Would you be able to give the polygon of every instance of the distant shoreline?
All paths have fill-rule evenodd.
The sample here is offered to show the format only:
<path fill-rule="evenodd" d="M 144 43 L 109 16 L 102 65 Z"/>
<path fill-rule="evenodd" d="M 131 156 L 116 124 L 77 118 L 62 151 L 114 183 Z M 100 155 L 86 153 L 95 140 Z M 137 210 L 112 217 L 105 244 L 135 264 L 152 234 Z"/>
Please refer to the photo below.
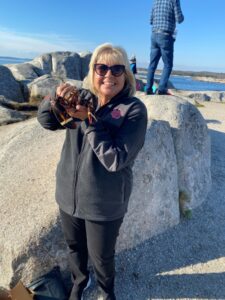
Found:
<path fill-rule="evenodd" d="M 220 73 L 204 71 L 200 72 L 189 71 L 185 71 L 173 70 L 171 75 L 174 76 L 186 76 L 190 77 L 195 80 L 201 81 L 208 82 L 222 83 L 225 84 L 225 73 Z M 145 73 L 147 73 L 147 69 L 143 68 L 138 68 L 138 71 Z M 156 70 L 156 74 L 158 75 L 161 74 L 162 70 Z"/>
<path fill-rule="evenodd" d="M 173 75 L 190 76 L 199 76 L 212 77 L 216 77 L 220 78 L 225 79 L 225 72 L 219 72 L 201 71 L 189 71 L 177 70 L 173 69 L 172 74 Z M 147 72 L 147 68 L 139 68 L 138 66 L 138 70 L 142 72 Z M 162 71 L 161 69 L 157 69 L 156 72 L 157 73 L 161 73 Z"/>
<path fill-rule="evenodd" d="M 0 60 L 7 60 L 5 59 L 10 60 L 24 60 L 24 61 L 28 60 L 32 60 L 34 58 L 22 58 L 18 57 L 4 56 L 0 56 Z"/>
<path fill-rule="evenodd" d="M 221 79 L 213 77 L 206 77 L 192 76 L 193 79 L 196 80 L 210 82 L 214 82 L 221 83 L 225 84 L 225 79 Z"/>

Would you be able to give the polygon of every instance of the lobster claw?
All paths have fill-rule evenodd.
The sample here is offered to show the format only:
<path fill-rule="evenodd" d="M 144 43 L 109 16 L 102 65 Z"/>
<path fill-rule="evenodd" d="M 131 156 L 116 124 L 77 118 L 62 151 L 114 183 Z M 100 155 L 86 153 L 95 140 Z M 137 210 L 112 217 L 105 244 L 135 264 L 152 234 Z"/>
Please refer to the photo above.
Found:
<path fill-rule="evenodd" d="M 64 127 L 71 128 L 69 129 L 74 129 L 77 127 L 76 123 L 76 119 L 70 116 L 67 112 L 68 109 L 72 109 L 75 113 L 77 104 L 87 107 L 88 111 L 88 116 L 89 122 L 91 125 L 95 119 L 95 121 L 97 120 L 94 114 L 95 109 L 96 111 L 97 103 L 97 98 L 90 91 L 83 89 L 77 90 L 74 86 L 74 89 L 68 94 L 67 94 L 63 97 L 55 97 L 51 99 L 50 100 L 52 110 L 60 124 Z"/>

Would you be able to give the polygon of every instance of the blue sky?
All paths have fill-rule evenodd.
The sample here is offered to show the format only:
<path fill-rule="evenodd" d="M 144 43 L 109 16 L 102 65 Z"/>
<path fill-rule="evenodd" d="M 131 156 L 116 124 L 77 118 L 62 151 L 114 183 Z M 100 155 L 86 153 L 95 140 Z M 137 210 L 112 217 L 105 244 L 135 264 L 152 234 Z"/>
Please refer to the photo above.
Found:
<path fill-rule="evenodd" d="M 146 66 L 149 61 L 151 28 L 149 24 L 149 18 L 153 0 L 144 0 L 140 1 L 128 0 L 99 1 L 89 0 L 66 0 L 62 1 L 50 0 L 27 1 L 23 0 L 0 1 L 0 56 L 11 56 L 32 58 L 42 53 L 65 50 L 78 52 L 91 51 L 98 45 L 105 42 L 110 42 L 114 44 L 123 46 L 127 51 L 129 55 L 136 54 L 138 66 Z M 225 0 L 181 0 L 182 9 L 186 20 L 177 27 L 178 31 L 177 38 L 175 45 L 174 69 L 191 70 L 203 70 L 225 72 L 225 36 L 224 32 L 225 24 Z"/>

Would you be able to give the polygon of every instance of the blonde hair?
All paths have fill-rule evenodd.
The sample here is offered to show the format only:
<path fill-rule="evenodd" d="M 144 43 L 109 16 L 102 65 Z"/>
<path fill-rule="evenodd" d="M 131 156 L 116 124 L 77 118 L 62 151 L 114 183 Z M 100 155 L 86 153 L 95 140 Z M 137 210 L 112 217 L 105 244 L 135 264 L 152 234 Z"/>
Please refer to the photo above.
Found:
<path fill-rule="evenodd" d="M 88 89 L 97 96 L 97 91 L 94 86 L 93 82 L 94 76 L 94 64 L 98 63 L 101 60 L 107 61 L 111 63 L 125 65 L 125 82 L 124 86 L 123 91 L 127 91 L 129 96 L 133 96 L 135 94 L 136 90 L 136 85 L 134 76 L 130 69 L 129 61 L 126 52 L 122 47 L 114 46 L 112 44 L 106 43 L 105 44 L 99 45 L 94 51 L 91 58 L 89 65 L 89 71 L 87 77 L 85 78 L 83 86 Z"/>

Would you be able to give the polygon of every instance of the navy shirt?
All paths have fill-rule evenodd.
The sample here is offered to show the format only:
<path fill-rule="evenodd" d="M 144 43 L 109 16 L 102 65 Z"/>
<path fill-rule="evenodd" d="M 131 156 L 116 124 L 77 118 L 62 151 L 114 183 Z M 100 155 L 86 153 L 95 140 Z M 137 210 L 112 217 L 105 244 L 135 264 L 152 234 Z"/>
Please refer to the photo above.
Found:
<path fill-rule="evenodd" d="M 153 32 L 160 31 L 169 32 L 173 33 L 176 27 L 176 22 L 179 23 L 183 22 L 184 18 L 181 8 L 180 4 L 180 0 L 155 0 L 153 4 L 153 6 L 151 14 L 151 18 L 150 22 L 152 26 L 152 30 Z"/>

